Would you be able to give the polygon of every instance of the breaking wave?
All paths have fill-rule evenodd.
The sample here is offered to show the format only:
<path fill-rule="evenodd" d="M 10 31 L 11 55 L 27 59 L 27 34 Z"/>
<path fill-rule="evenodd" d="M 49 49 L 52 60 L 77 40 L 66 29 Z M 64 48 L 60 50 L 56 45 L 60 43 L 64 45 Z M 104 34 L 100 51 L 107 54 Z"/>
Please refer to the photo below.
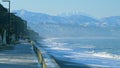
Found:
<path fill-rule="evenodd" d="M 105 52 L 97 52 L 99 53 L 94 53 L 91 55 L 98 57 L 106 58 L 113 59 L 120 60 L 120 55 L 117 55 Z"/>

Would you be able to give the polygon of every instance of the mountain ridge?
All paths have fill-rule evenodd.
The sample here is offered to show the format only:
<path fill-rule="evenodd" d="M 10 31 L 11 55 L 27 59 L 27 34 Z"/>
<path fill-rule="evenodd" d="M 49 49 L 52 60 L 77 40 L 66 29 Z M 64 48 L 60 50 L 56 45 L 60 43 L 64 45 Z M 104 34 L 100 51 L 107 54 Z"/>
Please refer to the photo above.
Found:
<path fill-rule="evenodd" d="M 15 14 L 18 16 L 22 17 L 22 18 L 30 23 L 49 23 L 60 24 L 58 23 L 67 24 L 65 23 L 70 24 L 75 24 L 79 25 L 77 24 L 81 25 L 85 25 L 83 24 L 87 25 L 102 26 L 116 26 L 120 25 L 119 21 L 120 23 L 120 16 L 114 16 L 102 18 L 100 19 L 90 17 L 92 16 L 82 15 L 77 14 L 66 16 L 63 17 L 58 15 L 59 16 L 54 16 L 42 13 L 38 13 L 24 10 L 17 10 L 13 12 L 17 13 Z M 112 24 L 109 24 L 110 23 Z"/>
<path fill-rule="evenodd" d="M 16 11 L 16 15 L 21 17 L 23 19 L 27 21 L 28 21 L 28 26 L 32 29 L 38 33 L 39 33 L 40 36 L 47 37 L 56 37 L 54 36 L 59 37 L 64 36 L 68 37 L 66 36 L 74 37 L 72 36 L 76 37 L 74 36 L 81 37 L 79 36 L 83 37 L 87 37 L 91 36 L 90 37 L 94 36 L 99 37 L 103 36 L 107 37 L 110 36 L 115 37 L 117 36 L 118 38 L 120 31 L 119 33 L 120 23 L 119 25 L 120 21 L 119 16 L 115 17 L 117 16 L 112 17 L 108 17 L 100 19 L 93 18 L 89 16 L 83 15 L 73 15 L 64 17 L 60 16 L 54 16 L 46 14 L 41 13 L 37 13 L 31 12 L 25 10 L 23 11 Z"/>

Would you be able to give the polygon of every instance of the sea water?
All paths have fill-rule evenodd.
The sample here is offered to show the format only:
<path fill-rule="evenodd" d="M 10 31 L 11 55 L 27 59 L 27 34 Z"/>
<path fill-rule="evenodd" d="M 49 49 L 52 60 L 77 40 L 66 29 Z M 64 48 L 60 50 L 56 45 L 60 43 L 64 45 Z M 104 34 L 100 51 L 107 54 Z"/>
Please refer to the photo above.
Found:
<path fill-rule="evenodd" d="M 64 37 L 62 38 L 49 38 L 43 39 L 42 44 L 42 45 L 47 52 L 51 55 L 60 60 L 62 60 L 75 63 L 80 64 L 82 63 L 83 64 L 87 65 L 91 67 L 101 67 L 106 68 L 104 67 L 113 68 L 120 68 L 120 39 L 115 37 L 88 37 L 84 38 L 86 37 L 81 38 L 83 37 Z"/>

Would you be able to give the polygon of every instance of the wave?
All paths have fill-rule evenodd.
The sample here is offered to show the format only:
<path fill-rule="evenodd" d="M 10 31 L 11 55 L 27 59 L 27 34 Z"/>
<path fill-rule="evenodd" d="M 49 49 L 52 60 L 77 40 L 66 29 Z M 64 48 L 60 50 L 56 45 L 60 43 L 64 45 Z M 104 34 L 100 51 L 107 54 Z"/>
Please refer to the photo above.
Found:
<path fill-rule="evenodd" d="M 48 49 L 47 49 L 50 53 L 52 55 L 55 57 L 61 59 L 59 60 L 63 60 L 76 63 L 83 63 L 88 65 L 89 66 L 93 66 L 93 68 L 96 67 L 96 68 L 99 67 L 103 68 L 107 67 L 105 68 L 109 67 L 107 68 L 112 67 L 119 68 L 120 64 L 120 55 L 114 54 L 107 52 L 104 51 L 104 49 L 98 50 L 95 49 L 98 47 L 93 44 L 84 44 L 77 42 L 78 43 L 74 42 L 76 43 L 73 42 L 73 43 L 69 41 L 67 43 L 66 41 L 64 42 L 64 40 L 75 40 L 73 39 L 69 39 L 71 38 L 65 39 L 63 37 L 62 41 L 63 41 L 62 43 L 61 40 L 59 42 L 59 39 L 62 39 L 60 38 L 48 38 L 50 39 L 46 39 L 44 40 L 46 44 L 44 45 L 48 47 Z M 115 39 L 113 38 L 108 38 L 111 39 Z M 98 38 L 94 38 L 94 39 L 98 39 Z M 103 39 L 101 38 L 99 38 L 99 39 Z M 77 40 L 79 40 L 78 38 Z M 75 39 L 76 41 L 76 38 Z"/>
<path fill-rule="evenodd" d="M 120 62 L 120 55 L 113 54 L 105 52 L 97 52 L 97 53 L 94 51 L 88 51 L 84 52 L 80 53 L 82 52 L 78 53 L 79 52 L 71 52 L 71 55 L 64 55 L 64 57 L 73 58 L 78 60 L 83 57 L 85 58 L 88 57 L 92 59 L 92 58 L 96 58 L 101 59 L 102 58 L 110 60 L 119 60 Z"/>
<path fill-rule="evenodd" d="M 53 47 L 49 49 L 58 50 L 73 50 L 69 48 L 57 47 Z"/>
<path fill-rule="evenodd" d="M 48 49 L 57 50 L 73 50 L 70 48 L 64 46 L 69 44 L 67 43 L 60 43 L 56 42 L 52 39 L 45 39 L 47 40 L 43 40 L 47 43 L 49 44 L 45 46 L 48 46 L 50 48 Z"/>
<path fill-rule="evenodd" d="M 47 41 L 50 40 L 63 39 L 120 39 L 117 37 L 107 37 L 101 36 L 98 36 L 94 37 L 54 37 L 43 39 Z"/>
<path fill-rule="evenodd" d="M 92 48 L 96 48 L 95 47 L 94 45 L 80 45 L 80 43 L 77 47 L 74 43 L 75 48 L 76 47 L 81 48 L 90 48 L 88 49 Z"/>
<path fill-rule="evenodd" d="M 69 45 L 69 47 L 65 45 L 68 45 L 68 43 L 58 43 L 58 42 L 55 42 L 56 39 L 58 39 L 58 38 L 49 38 L 49 39 L 45 39 L 46 42 L 49 42 L 50 45 L 49 46 L 50 49 L 52 49 L 52 50 L 61 50 L 61 51 L 68 51 L 68 50 L 71 50 L 70 52 L 73 50 L 73 53 L 75 48 L 95 48 L 95 46 L 94 45 L 81 45 L 81 44 L 73 44 L 74 45 L 74 47 Z M 99 58 L 101 57 L 101 58 L 115 59 L 115 60 L 120 60 L 120 55 L 112 54 L 112 53 L 107 53 L 107 52 L 95 52 L 95 51 L 86 51 L 86 52 L 82 53 L 81 52 L 75 52 L 72 56 L 69 56 L 69 57 L 73 57 L 74 56 L 75 59 L 75 56 L 77 56 L 77 58 L 81 56 L 81 54 L 83 55 L 86 55 L 87 56 L 87 55 L 92 57 L 98 57 Z M 68 56 L 66 56 L 67 58 Z M 80 50 L 81 51 L 81 50 Z M 80 54 L 80 55 L 79 55 Z"/>
<path fill-rule="evenodd" d="M 97 52 L 99 53 L 94 53 L 91 55 L 98 57 L 106 58 L 113 59 L 120 60 L 120 55 L 117 55 L 105 52 Z"/>

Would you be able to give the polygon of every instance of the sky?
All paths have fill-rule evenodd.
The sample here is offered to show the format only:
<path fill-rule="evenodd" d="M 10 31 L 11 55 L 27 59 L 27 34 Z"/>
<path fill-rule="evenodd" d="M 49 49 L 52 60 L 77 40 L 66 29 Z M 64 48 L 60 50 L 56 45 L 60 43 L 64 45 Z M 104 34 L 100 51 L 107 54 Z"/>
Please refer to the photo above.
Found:
<path fill-rule="evenodd" d="M 87 14 L 97 18 L 100 18 L 112 16 L 120 16 L 120 0 L 11 0 L 11 10 L 20 10 L 22 9 L 34 12 L 44 13 L 52 15 L 55 15 L 67 13 L 72 13 L 74 12 Z M 1 1 L 3 0 L 0 0 L 0 3 L 6 7 L 6 8 L 8 7 L 8 3 L 4 2 Z"/>

